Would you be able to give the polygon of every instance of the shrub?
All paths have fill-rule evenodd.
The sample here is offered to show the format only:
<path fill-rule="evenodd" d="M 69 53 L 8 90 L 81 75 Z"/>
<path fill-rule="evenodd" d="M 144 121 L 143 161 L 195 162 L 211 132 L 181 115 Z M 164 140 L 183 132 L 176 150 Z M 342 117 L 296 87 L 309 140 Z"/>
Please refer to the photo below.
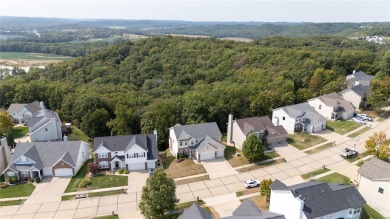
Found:
<path fill-rule="evenodd" d="M 125 174 L 129 174 L 129 172 L 126 168 L 123 172 Z"/>
<path fill-rule="evenodd" d="M 124 172 L 120 169 L 118 169 L 117 172 L 118 174 L 122 174 Z"/>
<path fill-rule="evenodd" d="M 31 178 L 29 178 L 28 181 L 29 182 L 31 183 L 35 181 Z"/>
<path fill-rule="evenodd" d="M 17 182 L 17 178 L 15 177 L 9 177 L 8 180 L 9 183 L 12 184 L 16 183 Z"/>
<path fill-rule="evenodd" d="M 40 183 L 40 178 L 38 176 L 35 181 L 36 183 Z"/>
<path fill-rule="evenodd" d="M 80 181 L 78 187 L 81 188 L 85 188 L 89 186 L 90 184 L 91 186 L 91 181 L 89 177 L 86 177 Z"/>
<path fill-rule="evenodd" d="M 91 174 L 95 175 L 99 170 L 99 165 L 95 163 L 89 163 L 88 165 L 88 169 Z"/>

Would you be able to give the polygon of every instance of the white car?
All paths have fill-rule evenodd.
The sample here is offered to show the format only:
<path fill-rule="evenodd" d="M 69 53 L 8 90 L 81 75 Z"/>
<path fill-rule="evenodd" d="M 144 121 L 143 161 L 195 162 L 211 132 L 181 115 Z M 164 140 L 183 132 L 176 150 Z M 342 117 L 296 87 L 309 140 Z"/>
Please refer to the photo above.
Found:
<path fill-rule="evenodd" d="M 351 119 L 356 122 L 361 124 L 365 124 L 365 121 L 362 119 L 358 117 L 355 117 Z"/>
<path fill-rule="evenodd" d="M 363 119 L 363 120 L 372 121 L 372 118 L 369 117 L 365 114 L 357 114 L 357 117 L 359 117 Z"/>
<path fill-rule="evenodd" d="M 244 186 L 245 188 L 249 188 L 256 187 L 260 185 L 260 181 L 259 180 L 251 179 L 249 180 L 244 181 Z"/>
<path fill-rule="evenodd" d="M 358 151 L 356 149 L 350 148 L 346 148 L 340 151 L 340 155 L 345 158 L 349 158 L 354 157 L 358 155 Z"/>

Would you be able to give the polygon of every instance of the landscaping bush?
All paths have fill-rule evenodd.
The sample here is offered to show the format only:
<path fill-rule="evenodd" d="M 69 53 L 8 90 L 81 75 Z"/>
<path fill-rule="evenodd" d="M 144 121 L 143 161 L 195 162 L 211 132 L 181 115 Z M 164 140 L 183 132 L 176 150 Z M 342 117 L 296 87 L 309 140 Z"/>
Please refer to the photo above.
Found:
<path fill-rule="evenodd" d="M 117 172 L 118 174 L 122 174 L 124 172 L 120 169 L 118 169 Z"/>
<path fill-rule="evenodd" d="M 99 170 L 99 165 L 95 163 L 89 163 L 88 165 L 88 169 L 91 174 L 95 175 Z"/>
<path fill-rule="evenodd" d="M 12 184 L 16 183 L 17 182 L 17 178 L 15 177 L 9 177 L 8 180 L 9 183 Z"/>
<path fill-rule="evenodd" d="M 123 172 L 125 174 L 129 174 L 129 172 L 126 168 Z"/>
<path fill-rule="evenodd" d="M 85 188 L 89 186 L 90 184 L 91 186 L 91 179 L 88 177 L 84 177 L 86 178 L 83 178 L 80 182 L 78 186 L 80 187 L 78 188 Z"/>
<path fill-rule="evenodd" d="M 36 183 L 40 183 L 40 178 L 38 176 L 35 181 Z"/>

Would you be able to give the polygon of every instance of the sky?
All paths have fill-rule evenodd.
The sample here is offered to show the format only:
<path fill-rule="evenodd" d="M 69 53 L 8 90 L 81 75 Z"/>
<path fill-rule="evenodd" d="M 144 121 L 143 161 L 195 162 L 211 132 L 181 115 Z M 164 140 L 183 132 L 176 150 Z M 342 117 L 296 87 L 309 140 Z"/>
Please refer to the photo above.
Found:
<path fill-rule="evenodd" d="M 270 22 L 390 22 L 390 0 L 357 1 L 349 0 L 308 0 L 304 1 L 290 0 L 214 0 L 210 1 L 204 0 L 178 0 L 174 1 L 170 0 L 0 0 L 0 16 L 44 17 L 71 18 L 114 19 L 130 19 L 141 20 L 145 19 L 160 20 L 212 21 L 247 21 Z"/>

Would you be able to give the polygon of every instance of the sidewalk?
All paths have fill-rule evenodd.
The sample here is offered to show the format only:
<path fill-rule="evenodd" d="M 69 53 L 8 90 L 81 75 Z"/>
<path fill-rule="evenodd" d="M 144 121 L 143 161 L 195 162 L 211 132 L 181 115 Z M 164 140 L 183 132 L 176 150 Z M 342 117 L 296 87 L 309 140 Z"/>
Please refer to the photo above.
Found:
<path fill-rule="evenodd" d="M 20 200 L 27 199 L 30 197 L 28 196 L 24 197 L 19 197 L 5 198 L 0 199 L 0 202 L 7 201 Z"/>
<path fill-rule="evenodd" d="M 126 189 L 128 189 L 128 186 L 124 186 L 120 187 L 113 187 L 100 189 L 92 190 L 88 190 L 75 192 L 63 193 L 63 196 L 70 195 L 75 195 L 89 193 L 101 192 L 117 190 Z"/>

